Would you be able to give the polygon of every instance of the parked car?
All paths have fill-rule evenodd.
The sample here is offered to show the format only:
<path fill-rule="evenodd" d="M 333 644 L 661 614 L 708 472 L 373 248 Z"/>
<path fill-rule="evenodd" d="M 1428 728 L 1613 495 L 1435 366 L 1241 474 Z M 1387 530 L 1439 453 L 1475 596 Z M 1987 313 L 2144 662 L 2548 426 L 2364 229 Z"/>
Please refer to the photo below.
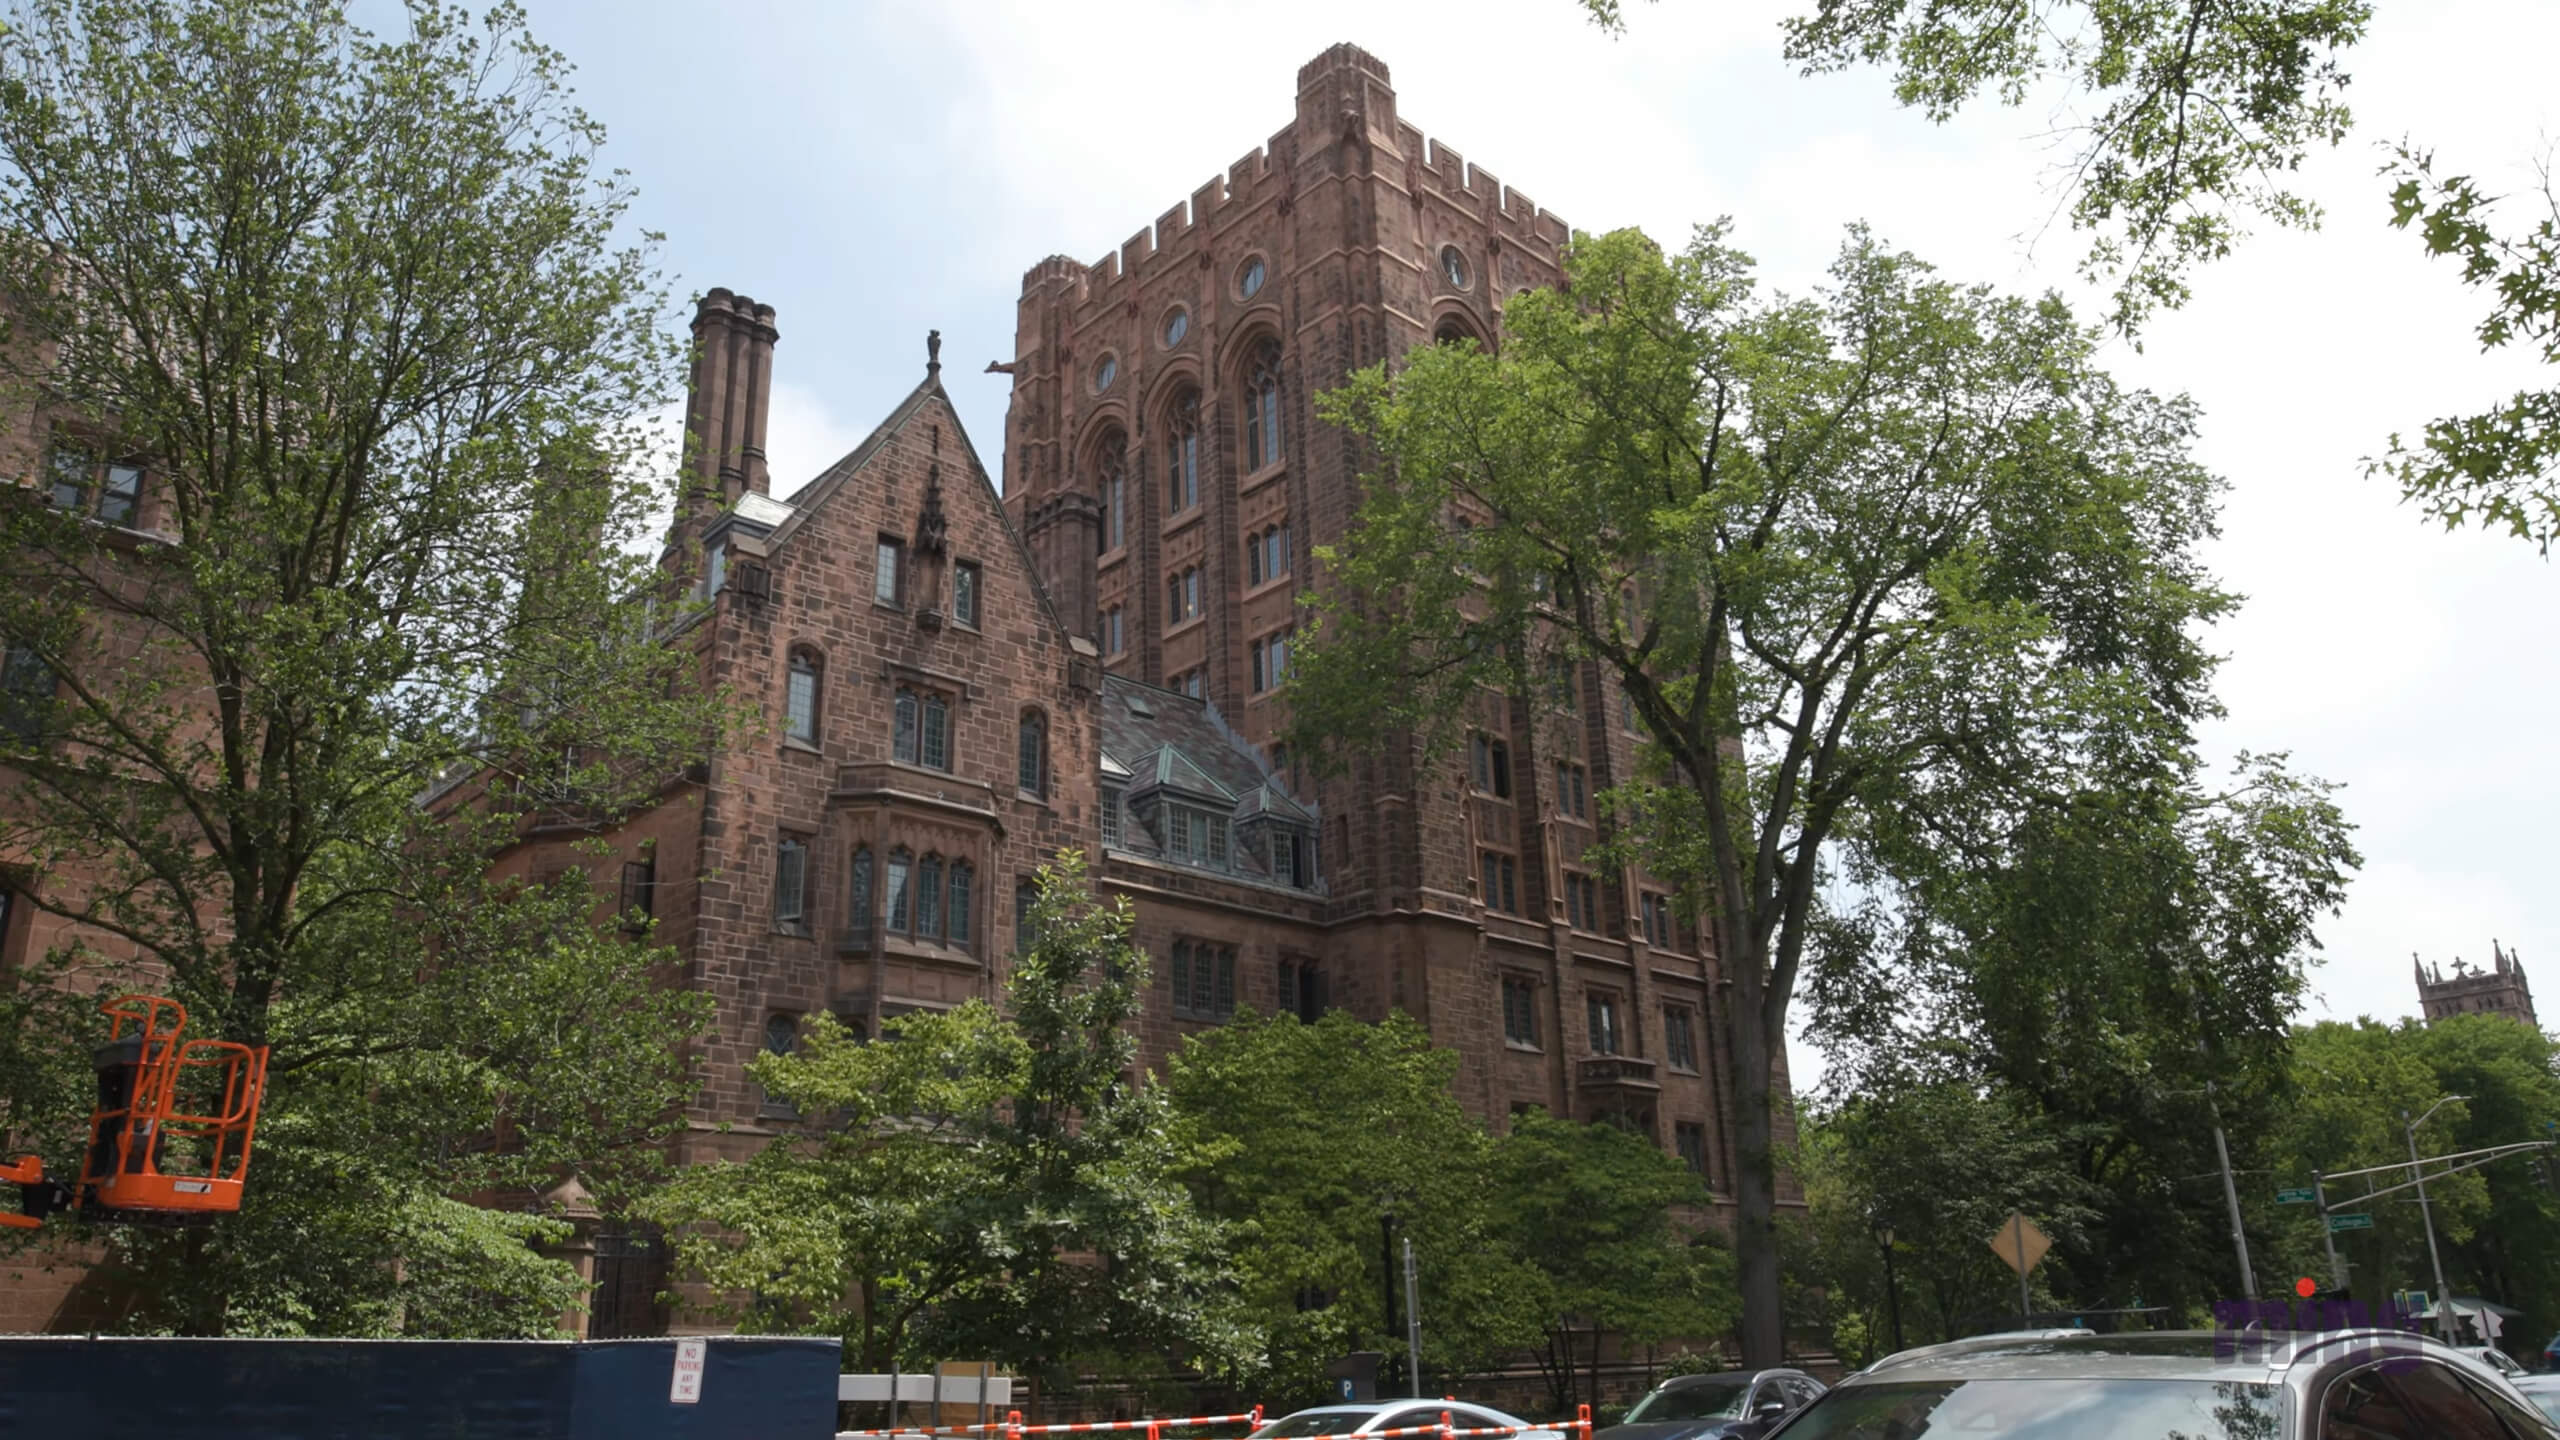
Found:
<path fill-rule="evenodd" d="M 1819 1397 L 1826 1388 L 1807 1374 L 1789 1368 L 1679 1376 L 1661 1383 L 1632 1407 L 1620 1423 L 1598 1431 L 1593 1440 L 1753 1440 L 1777 1422 Z"/>
<path fill-rule="evenodd" d="M 2492 1346 L 2463 1346 L 2463 1352 L 2511 1379 L 2528 1373 L 2523 1365 L 2498 1347 Z"/>
<path fill-rule="evenodd" d="M 1460 1430 L 1505 1428 L 1517 1431 L 1526 1440 L 1566 1440 L 1562 1432 L 1489 1407 L 1439 1399 L 1407 1399 L 1321 1406 L 1289 1413 L 1254 1430 L 1246 1440 L 1308 1440 L 1321 1436 L 1368 1436 L 1380 1431 L 1440 1425 L 1445 1411 L 1453 1428 Z"/>
<path fill-rule="evenodd" d="M 2513 1378 L 2511 1383 L 2556 1424 L 2560 1424 L 2560 1374 L 2525 1374 Z"/>
<path fill-rule="evenodd" d="M 2477 1360 L 2434 1340 L 2394 1329 L 2331 1332 L 2161 1332 L 2057 1338 L 1987 1337 L 1899 1353 L 1844 1381 L 1772 1432 L 1770 1440 L 2281 1440 L 2560 1440 L 2560 1429 L 2510 1383 Z"/>

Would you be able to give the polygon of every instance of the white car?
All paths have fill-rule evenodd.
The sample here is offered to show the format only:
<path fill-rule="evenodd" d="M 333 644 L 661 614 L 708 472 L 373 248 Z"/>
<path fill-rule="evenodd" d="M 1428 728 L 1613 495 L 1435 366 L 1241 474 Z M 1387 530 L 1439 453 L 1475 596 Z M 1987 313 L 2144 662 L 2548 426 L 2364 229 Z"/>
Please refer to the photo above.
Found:
<path fill-rule="evenodd" d="M 1523 1440 L 1565 1440 L 1564 1430 L 1540 1425 L 1489 1407 L 1446 1400 L 1408 1398 L 1330 1405 L 1297 1411 L 1267 1423 L 1250 1434 L 1246 1440 L 1312 1440 L 1316 1437 L 1373 1435 L 1377 1432 L 1421 1426 L 1439 1427 L 1445 1411 L 1454 1430 L 1507 1429 Z"/>

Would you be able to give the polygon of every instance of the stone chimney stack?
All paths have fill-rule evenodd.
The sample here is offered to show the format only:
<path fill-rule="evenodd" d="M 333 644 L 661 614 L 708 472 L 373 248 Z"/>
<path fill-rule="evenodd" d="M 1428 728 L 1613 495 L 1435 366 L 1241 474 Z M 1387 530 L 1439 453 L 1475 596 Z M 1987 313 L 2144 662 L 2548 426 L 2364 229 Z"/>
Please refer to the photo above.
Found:
<path fill-rule="evenodd" d="M 778 338 L 773 307 L 716 287 L 701 299 L 692 327 L 694 349 L 686 421 L 686 474 L 689 514 L 713 514 L 732 505 L 745 493 L 769 494 L 769 476 L 765 451 L 774 346 Z"/>

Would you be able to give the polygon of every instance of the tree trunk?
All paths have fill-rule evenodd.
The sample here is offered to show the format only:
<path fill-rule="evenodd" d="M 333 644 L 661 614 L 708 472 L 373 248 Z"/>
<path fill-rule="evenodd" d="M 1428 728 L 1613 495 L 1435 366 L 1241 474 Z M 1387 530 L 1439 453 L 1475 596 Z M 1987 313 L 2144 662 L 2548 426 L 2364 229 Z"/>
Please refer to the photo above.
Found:
<path fill-rule="evenodd" d="M 1772 1051 L 1771 1028 L 1764 1021 L 1760 955 L 1728 952 L 1727 971 L 1734 983 L 1735 1000 L 1729 1016 L 1732 1045 L 1737 1161 L 1735 1180 L 1737 1281 L 1742 1308 L 1742 1366 L 1748 1370 L 1781 1365 L 1784 1346 L 1783 1305 L 1774 1221 L 1775 1190 L 1771 1098 Z"/>

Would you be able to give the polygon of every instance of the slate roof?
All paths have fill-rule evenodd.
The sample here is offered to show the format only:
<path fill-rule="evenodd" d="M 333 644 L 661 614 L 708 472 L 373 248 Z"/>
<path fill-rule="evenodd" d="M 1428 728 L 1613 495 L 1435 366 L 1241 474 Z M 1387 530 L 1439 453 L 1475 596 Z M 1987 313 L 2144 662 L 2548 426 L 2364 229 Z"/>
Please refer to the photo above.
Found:
<path fill-rule="evenodd" d="M 1261 820 L 1285 821 L 1314 833 L 1318 816 L 1312 808 L 1289 797 L 1257 751 L 1229 728 L 1213 704 L 1114 674 L 1105 674 L 1101 698 L 1103 774 L 1114 779 L 1123 771 L 1131 796 L 1161 789 L 1226 809 L 1234 823 Z M 1135 812 L 1124 815 L 1122 850 L 1147 855 L 1160 854 L 1157 841 Z M 1237 876 L 1271 883 L 1266 856 L 1246 845 L 1231 846 Z"/>

